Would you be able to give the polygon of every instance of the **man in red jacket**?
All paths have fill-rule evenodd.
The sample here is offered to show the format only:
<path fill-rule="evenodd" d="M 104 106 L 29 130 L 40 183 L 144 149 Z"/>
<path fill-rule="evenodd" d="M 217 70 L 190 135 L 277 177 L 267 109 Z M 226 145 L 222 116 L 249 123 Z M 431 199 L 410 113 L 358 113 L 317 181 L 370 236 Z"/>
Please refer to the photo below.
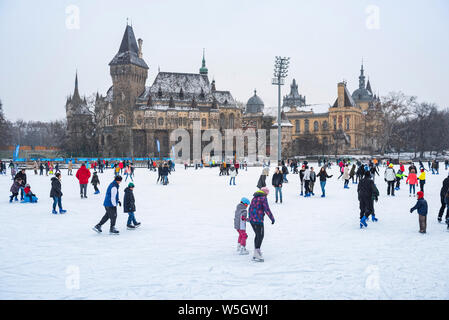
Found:
<path fill-rule="evenodd" d="M 81 198 L 87 198 L 86 191 L 87 193 L 87 185 L 89 181 L 89 179 L 91 175 L 90 171 L 86 168 L 85 164 L 82 164 L 80 168 L 78 169 L 76 173 L 76 177 L 79 181 L 80 185 L 80 192 Z"/>

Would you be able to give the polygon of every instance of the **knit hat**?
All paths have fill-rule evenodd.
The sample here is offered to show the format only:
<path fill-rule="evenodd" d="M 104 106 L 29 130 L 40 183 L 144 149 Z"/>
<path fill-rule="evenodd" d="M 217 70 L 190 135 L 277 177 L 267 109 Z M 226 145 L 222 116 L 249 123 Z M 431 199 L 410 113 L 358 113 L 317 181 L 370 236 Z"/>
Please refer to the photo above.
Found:
<path fill-rule="evenodd" d="M 134 183 L 130 182 L 128 185 L 129 188 L 134 188 L 135 187 Z"/>
<path fill-rule="evenodd" d="M 263 187 L 262 189 L 261 187 L 261 191 L 263 191 L 267 196 L 269 193 L 269 189 L 267 187 Z"/>
<path fill-rule="evenodd" d="M 424 192 L 422 191 L 418 191 L 420 192 L 417 192 L 418 199 L 422 199 L 424 196 Z"/>
<path fill-rule="evenodd" d="M 393 168 L 394 165 L 391 163 L 389 165 L 390 168 Z"/>

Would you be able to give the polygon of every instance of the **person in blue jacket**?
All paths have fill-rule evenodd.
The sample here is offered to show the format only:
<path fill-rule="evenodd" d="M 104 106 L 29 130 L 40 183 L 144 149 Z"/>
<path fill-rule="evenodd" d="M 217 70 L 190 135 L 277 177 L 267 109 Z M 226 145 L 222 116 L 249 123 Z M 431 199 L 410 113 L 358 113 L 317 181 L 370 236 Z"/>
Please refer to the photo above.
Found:
<path fill-rule="evenodd" d="M 109 220 L 110 220 L 110 234 L 118 235 L 119 231 L 115 229 L 115 225 L 117 216 L 117 206 L 120 205 L 121 207 L 121 203 L 119 200 L 119 186 L 123 178 L 119 175 L 117 175 L 112 183 L 108 187 L 106 192 L 105 199 L 103 204 L 106 210 L 106 212 L 99 223 L 93 228 L 95 232 L 102 233 L 101 226 Z"/>
<path fill-rule="evenodd" d="M 410 209 L 410 213 L 413 213 L 414 210 L 417 210 L 419 217 L 420 234 L 421 233 L 426 233 L 426 221 L 428 210 L 428 206 L 427 202 L 424 198 L 424 194 L 421 190 L 417 193 L 418 199 L 416 205 L 412 208 Z"/>

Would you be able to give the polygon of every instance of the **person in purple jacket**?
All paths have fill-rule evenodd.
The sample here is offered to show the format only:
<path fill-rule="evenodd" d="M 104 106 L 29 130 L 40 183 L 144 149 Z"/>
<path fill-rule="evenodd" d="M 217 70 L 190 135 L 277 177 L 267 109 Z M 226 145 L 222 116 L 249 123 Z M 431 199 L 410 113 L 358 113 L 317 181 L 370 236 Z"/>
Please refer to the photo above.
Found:
<path fill-rule="evenodd" d="M 263 262 L 264 260 L 260 248 L 263 240 L 264 234 L 264 217 L 266 213 L 274 225 L 275 219 L 269 207 L 267 199 L 267 195 L 269 194 L 269 189 L 266 187 L 264 187 L 259 190 L 255 192 L 248 211 L 249 213 L 249 221 L 255 233 L 255 248 L 253 258 L 254 261 Z"/>

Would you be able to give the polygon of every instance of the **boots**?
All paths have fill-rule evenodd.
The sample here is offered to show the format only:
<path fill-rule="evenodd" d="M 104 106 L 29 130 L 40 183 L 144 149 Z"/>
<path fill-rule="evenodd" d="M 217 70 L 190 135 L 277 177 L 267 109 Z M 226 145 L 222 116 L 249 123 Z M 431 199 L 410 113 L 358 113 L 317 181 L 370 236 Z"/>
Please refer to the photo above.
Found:
<path fill-rule="evenodd" d="M 375 214 L 372 214 L 372 220 L 373 222 L 377 222 L 378 220 L 375 216 Z"/>
<path fill-rule="evenodd" d="M 241 255 L 248 255 L 249 253 L 249 251 L 245 248 L 247 247 L 241 246 L 239 253 Z"/>
<path fill-rule="evenodd" d="M 110 230 L 110 234 L 114 235 L 118 235 L 119 233 L 119 231 L 114 228 L 116 227 L 111 227 Z"/>
<path fill-rule="evenodd" d="M 237 245 L 237 252 L 240 252 L 242 247 L 240 243 Z"/>
<path fill-rule="evenodd" d="M 260 249 L 255 249 L 254 251 L 253 260 L 259 262 L 263 262 L 264 260 L 261 252 Z"/>
<path fill-rule="evenodd" d="M 366 222 L 367 219 L 366 216 L 363 216 L 360 220 L 360 228 L 363 229 L 361 228 L 366 227 L 368 226 Z"/>
<path fill-rule="evenodd" d="M 100 233 L 102 233 L 101 226 L 100 225 L 96 225 L 96 226 L 92 228 L 95 232 Z"/>

